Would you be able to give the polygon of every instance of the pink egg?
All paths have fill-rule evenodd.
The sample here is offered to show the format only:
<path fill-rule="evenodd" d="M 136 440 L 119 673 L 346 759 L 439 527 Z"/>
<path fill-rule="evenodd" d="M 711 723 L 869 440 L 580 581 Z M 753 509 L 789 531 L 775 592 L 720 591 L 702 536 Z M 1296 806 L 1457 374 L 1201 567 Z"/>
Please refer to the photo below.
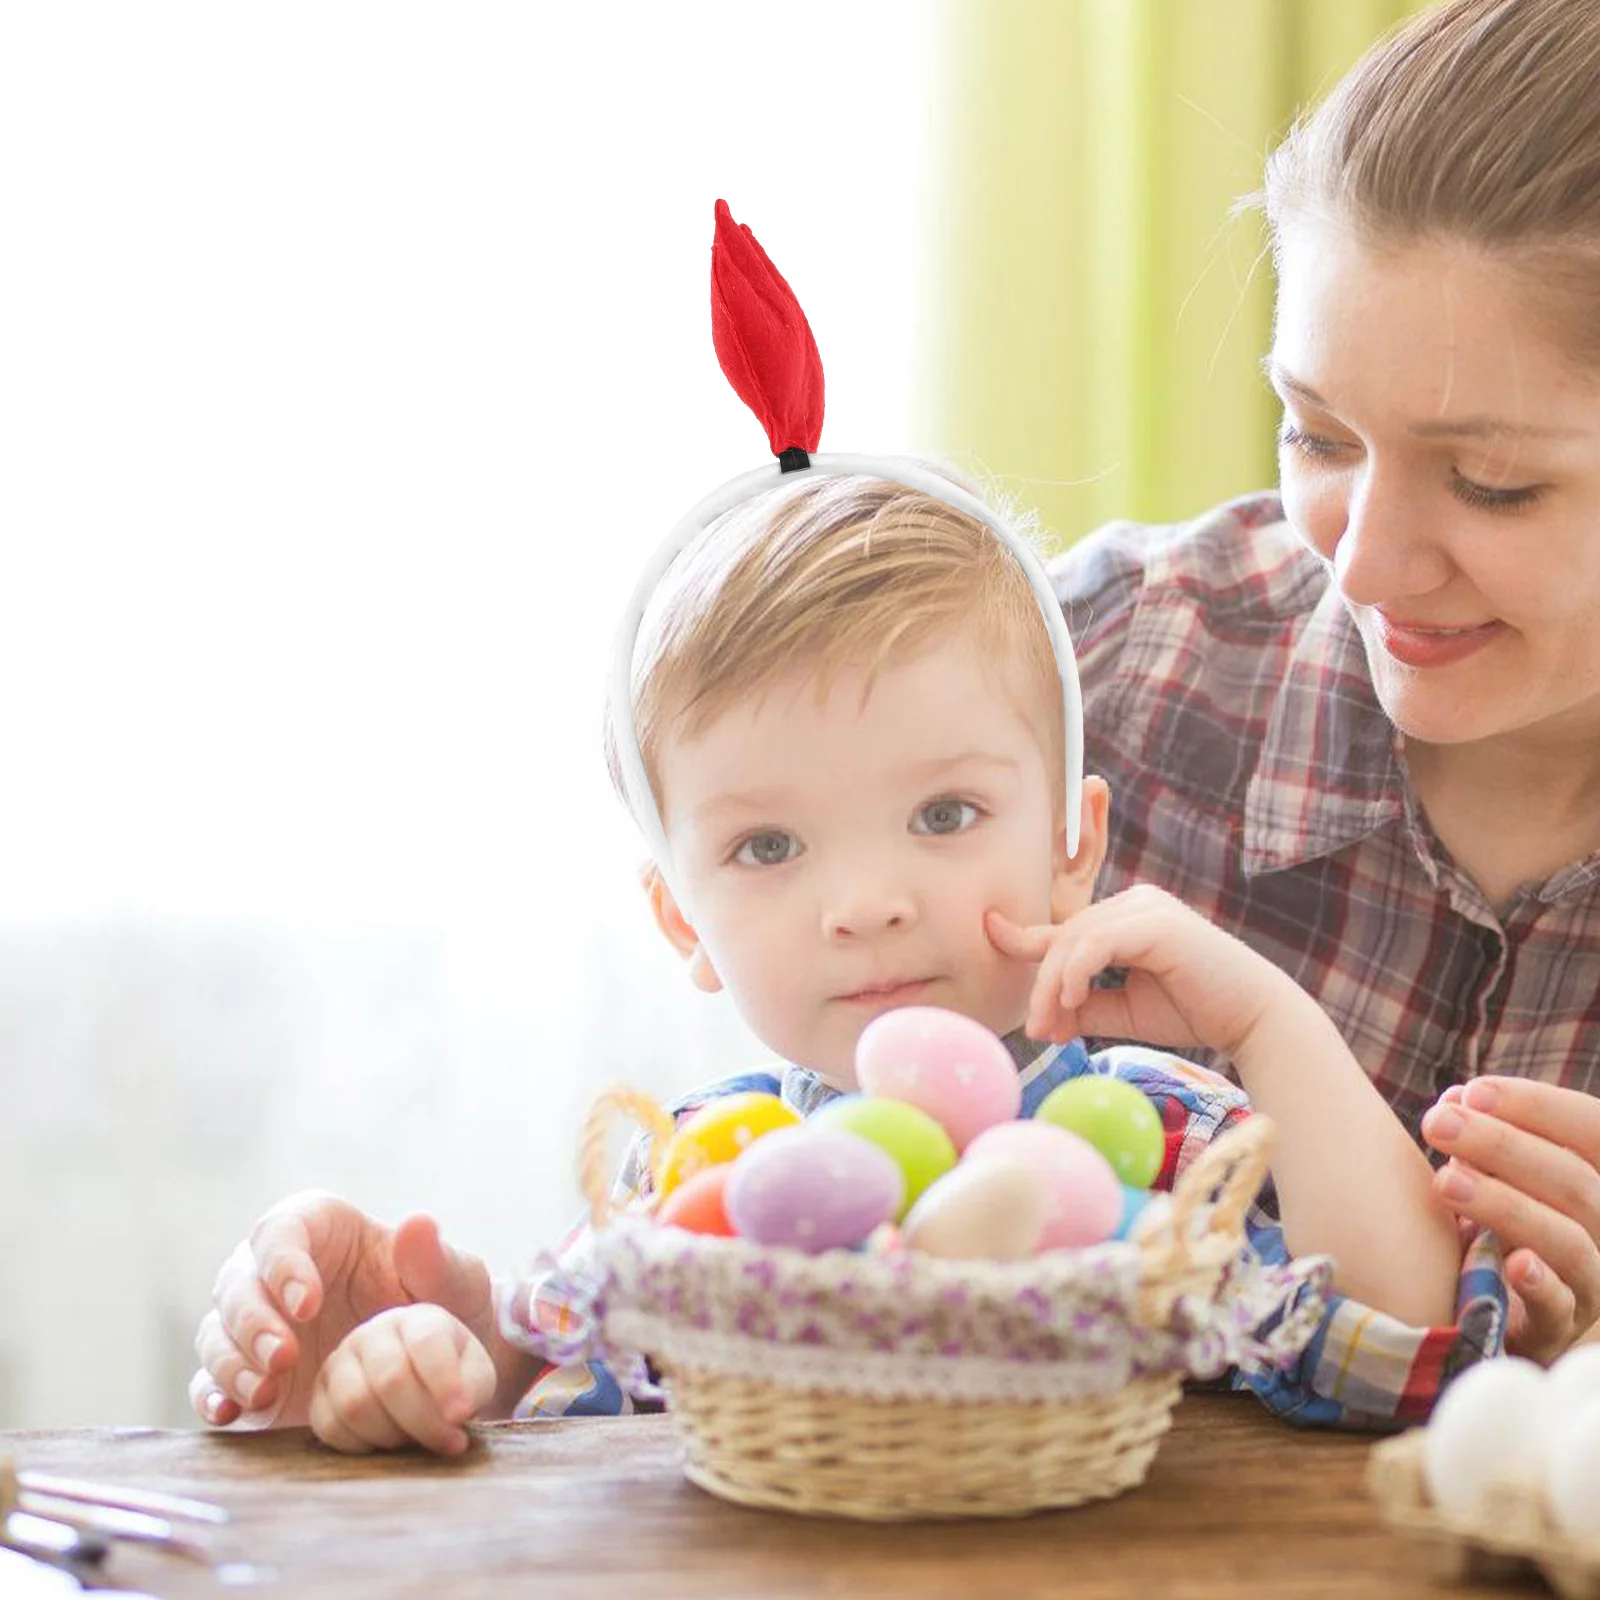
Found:
<path fill-rule="evenodd" d="M 1007 1160 L 1041 1174 L 1050 1190 L 1050 1203 L 1038 1250 L 1091 1245 L 1110 1239 L 1119 1227 L 1123 1208 L 1122 1186 L 1109 1162 L 1083 1138 L 1055 1125 L 1031 1120 L 1009 1122 L 989 1129 L 974 1140 L 962 1160 Z"/>
<path fill-rule="evenodd" d="M 858 1083 L 866 1094 L 907 1102 L 925 1112 L 943 1127 L 959 1152 L 983 1131 L 1017 1117 L 1022 1089 L 1016 1068 L 1000 1039 L 979 1022 L 943 1008 L 911 1006 L 888 1011 L 870 1022 L 858 1039 L 855 1058 Z"/>

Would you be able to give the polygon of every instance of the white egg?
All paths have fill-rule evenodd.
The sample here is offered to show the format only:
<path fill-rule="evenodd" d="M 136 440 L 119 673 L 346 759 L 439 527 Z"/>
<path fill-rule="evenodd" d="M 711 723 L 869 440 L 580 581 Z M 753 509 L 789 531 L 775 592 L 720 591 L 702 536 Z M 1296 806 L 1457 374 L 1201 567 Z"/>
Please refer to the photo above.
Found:
<path fill-rule="evenodd" d="M 1589 1395 L 1600 1395 L 1600 1344 L 1581 1344 L 1568 1351 L 1549 1370 L 1545 1386 L 1545 1406 L 1552 1419 L 1562 1418 L 1575 1409 Z"/>
<path fill-rule="evenodd" d="M 1035 1253 L 1050 1212 L 1051 1194 L 1047 1179 L 1035 1170 L 994 1161 L 966 1159 L 935 1181 L 918 1200 L 902 1224 L 905 1247 L 929 1255 L 951 1259 L 1017 1260 Z"/>
<path fill-rule="evenodd" d="M 1543 1399 L 1546 1374 L 1536 1363 L 1517 1357 L 1500 1357 L 1477 1364 L 1452 1381 L 1435 1409 L 1424 1436 L 1423 1471 L 1435 1506 L 1448 1515 L 1471 1519 L 1486 1511 L 1496 1490 L 1505 1483 L 1536 1479 L 1546 1431 Z"/>
<path fill-rule="evenodd" d="M 1551 1418 L 1552 1424 L 1544 1453 L 1542 1485 L 1546 1507 L 1554 1524 L 1569 1536 L 1591 1541 L 1600 1538 L 1600 1393 L 1592 1392 L 1562 1416 Z"/>

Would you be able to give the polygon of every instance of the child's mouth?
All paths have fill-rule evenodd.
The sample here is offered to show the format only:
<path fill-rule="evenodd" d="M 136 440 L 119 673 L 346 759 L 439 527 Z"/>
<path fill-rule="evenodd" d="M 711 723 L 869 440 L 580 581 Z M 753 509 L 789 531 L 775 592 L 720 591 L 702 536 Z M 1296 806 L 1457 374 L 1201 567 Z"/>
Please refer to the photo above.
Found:
<path fill-rule="evenodd" d="M 929 986 L 934 980 L 930 978 L 917 978 L 876 983 L 836 997 L 846 1003 L 879 1004 L 885 1002 L 908 1003 Z"/>

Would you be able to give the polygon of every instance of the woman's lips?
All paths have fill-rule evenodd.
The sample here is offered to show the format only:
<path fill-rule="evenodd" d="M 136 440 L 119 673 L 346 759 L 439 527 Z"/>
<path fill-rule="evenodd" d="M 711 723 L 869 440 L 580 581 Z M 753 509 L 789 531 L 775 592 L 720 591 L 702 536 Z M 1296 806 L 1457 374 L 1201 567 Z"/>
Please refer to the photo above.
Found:
<path fill-rule="evenodd" d="M 1505 624 L 1495 621 L 1465 628 L 1441 628 L 1394 620 L 1375 610 L 1373 614 L 1378 639 L 1386 653 L 1401 664 L 1416 668 L 1444 667 L 1463 661 L 1494 642 L 1505 629 Z"/>

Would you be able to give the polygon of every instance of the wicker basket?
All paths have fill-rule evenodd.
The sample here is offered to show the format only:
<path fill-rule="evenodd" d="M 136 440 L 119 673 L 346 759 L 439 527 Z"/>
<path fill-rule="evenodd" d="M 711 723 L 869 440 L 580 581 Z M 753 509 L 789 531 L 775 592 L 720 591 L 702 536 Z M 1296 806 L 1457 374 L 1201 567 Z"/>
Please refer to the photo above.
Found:
<path fill-rule="evenodd" d="M 1264 1178 L 1275 1131 L 1267 1117 L 1253 1116 L 1203 1152 L 1179 1180 L 1166 1219 L 1139 1240 L 1000 1263 L 835 1252 L 823 1257 L 660 1227 L 645 1214 L 611 1212 L 605 1149 L 610 1123 L 622 1112 L 646 1127 L 659 1161 L 672 1121 L 645 1096 L 613 1089 L 596 1100 L 586 1131 L 580 1172 L 591 1211 L 598 1282 L 592 1351 L 618 1364 L 643 1355 L 659 1374 L 683 1441 L 686 1476 L 718 1496 L 747 1505 L 872 1520 L 1016 1515 L 1113 1496 L 1143 1481 L 1187 1375 L 1201 1366 L 1219 1370 L 1249 1345 L 1265 1302 L 1231 1304 L 1240 1271 L 1274 1272 L 1271 1310 L 1299 1300 L 1297 1347 L 1314 1321 L 1318 1268 L 1263 1269 L 1244 1254 L 1244 1214 Z M 952 1349 L 951 1330 L 972 1320 L 1007 1330 L 1025 1359 L 976 1358 Z M 833 1321 L 825 1336 L 809 1325 L 788 1341 L 780 1328 L 750 1328 L 764 1304 Z"/>
<path fill-rule="evenodd" d="M 1549 1522 L 1533 1483 L 1507 1485 L 1491 1514 L 1478 1518 L 1453 1517 L 1438 1510 L 1429 1499 L 1422 1466 L 1426 1429 L 1419 1428 L 1375 1445 L 1369 1457 L 1367 1483 L 1385 1521 L 1424 1549 L 1435 1576 L 1451 1582 L 1507 1582 L 1522 1587 L 1531 1571 L 1537 1571 L 1563 1600 L 1600 1600 L 1600 1545 L 1565 1536 Z"/>

